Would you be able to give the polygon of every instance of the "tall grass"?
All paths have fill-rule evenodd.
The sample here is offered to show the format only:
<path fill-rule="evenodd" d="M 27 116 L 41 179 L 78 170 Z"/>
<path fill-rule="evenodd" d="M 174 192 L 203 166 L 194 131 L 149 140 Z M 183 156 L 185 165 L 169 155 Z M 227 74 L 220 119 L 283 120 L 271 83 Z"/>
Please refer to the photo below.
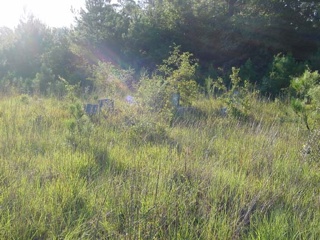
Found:
<path fill-rule="evenodd" d="M 139 115 L 139 111 L 129 107 L 125 111 L 120 109 L 113 113 L 90 118 L 85 115 L 76 120 L 70 112 L 70 102 L 53 99 L 39 99 L 26 96 L 14 96 L 0 99 L 0 239 L 320 239 L 320 188 L 320 162 L 303 153 L 303 146 L 308 140 L 308 134 L 290 111 L 281 103 L 256 100 L 250 120 L 246 121 L 232 117 L 219 115 L 220 102 L 214 99 L 200 99 L 193 105 L 203 112 L 202 118 L 189 116 L 176 122 L 170 127 L 158 121 L 156 116 Z"/>

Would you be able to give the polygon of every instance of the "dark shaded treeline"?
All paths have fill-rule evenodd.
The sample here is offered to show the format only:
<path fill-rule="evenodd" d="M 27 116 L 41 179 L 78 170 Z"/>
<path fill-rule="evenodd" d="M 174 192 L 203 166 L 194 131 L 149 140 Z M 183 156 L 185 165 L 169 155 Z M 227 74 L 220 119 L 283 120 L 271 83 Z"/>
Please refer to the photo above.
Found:
<path fill-rule="evenodd" d="M 134 68 L 138 74 L 143 68 L 151 72 L 168 57 L 172 45 L 180 45 L 182 51 L 192 52 L 199 61 L 198 82 L 203 84 L 206 77 L 214 78 L 228 76 L 232 66 L 241 67 L 240 76 L 258 85 L 264 93 L 276 94 L 290 83 L 289 75 L 301 74 L 307 65 L 313 70 L 320 69 L 320 5 L 317 1 L 275 0 L 142 0 L 120 0 L 116 5 L 107 0 L 86 0 L 85 8 L 76 14 L 76 25 L 71 29 L 50 29 L 32 16 L 22 22 L 14 31 L 2 27 L 0 31 L 0 77 L 2 86 L 14 85 L 26 92 L 63 93 L 63 83 L 58 78 L 66 79 L 71 84 L 79 83 L 83 86 L 92 86 L 92 66 L 101 61 L 109 61 L 121 68 Z"/>

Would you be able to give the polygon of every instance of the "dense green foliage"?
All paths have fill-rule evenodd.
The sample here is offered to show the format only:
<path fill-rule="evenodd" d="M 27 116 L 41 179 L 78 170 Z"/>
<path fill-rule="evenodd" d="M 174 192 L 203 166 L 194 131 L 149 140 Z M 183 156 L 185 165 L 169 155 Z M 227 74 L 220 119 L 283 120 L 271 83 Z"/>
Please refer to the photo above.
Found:
<path fill-rule="evenodd" d="M 181 46 L 181 51 L 191 53 L 198 60 L 199 66 L 195 80 L 203 86 L 207 77 L 217 80 L 217 76 L 227 80 L 232 67 L 241 68 L 240 75 L 244 80 L 248 80 L 260 88 L 264 94 L 276 96 L 290 85 L 290 76 L 296 77 L 303 72 L 306 64 L 314 71 L 319 68 L 320 21 L 319 14 L 320 5 L 317 1 L 269 0 L 251 0 L 247 1 L 235 0 L 183 0 L 154 0 L 146 1 L 122 0 L 115 4 L 105 0 L 86 0 L 86 5 L 76 16 L 77 21 L 73 29 L 50 29 L 32 16 L 22 20 L 15 30 L 0 28 L 0 77 L 2 90 L 10 85 L 25 93 L 63 94 L 64 90 L 59 77 L 66 79 L 71 84 L 80 84 L 83 89 L 87 87 L 92 90 L 92 69 L 100 62 L 110 62 L 118 68 L 135 69 L 137 80 L 140 72 L 153 72 L 162 61 L 168 58 L 173 46 Z M 45 80 L 42 76 L 49 76 Z"/>
<path fill-rule="evenodd" d="M 297 114 L 301 116 L 306 126 L 309 130 L 318 128 L 319 120 L 319 113 L 320 105 L 319 98 L 320 90 L 319 86 L 320 80 L 320 75 L 318 71 L 312 72 L 308 69 L 300 76 L 292 79 L 290 86 L 290 89 L 292 97 L 291 103 L 293 108 Z"/>
<path fill-rule="evenodd" d="M 119 0 L 116 5 L 109 0 L 86 0 L 86 5 L 76 16 L 76 25 L 69 29 L 51 29 L 32 16 L 22 20 L 15 30 L 0 27 L 0 239 L 320 239 L 320 130 L 320 17 L 320 5 L 317 1 L 273 0 Z M 115 105 L 111 108 L 104 108 L 96 114 L 86 111 L 85 107 L 94 104 L 101 98 L 110 98 Z"/>

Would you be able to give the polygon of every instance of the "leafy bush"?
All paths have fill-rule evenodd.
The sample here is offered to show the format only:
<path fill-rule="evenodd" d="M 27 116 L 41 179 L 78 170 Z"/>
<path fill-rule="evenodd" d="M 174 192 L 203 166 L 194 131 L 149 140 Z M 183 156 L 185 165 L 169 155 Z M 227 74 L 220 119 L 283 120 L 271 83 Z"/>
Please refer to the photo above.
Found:
<path fill-rule="evenodd" d="M 316 71 L 312 72 L 308 69 L 300 76 L 292 79 L 290 86 L 290 92 L 292 96 L 291 105 L 294 110 L 302 119 L 308 130 L 310 130 L 310 127 L 315 127 L 317 120 L 319 117 L 318 110 L 320 106 L 320 89 L 318 84 L 320 83 L 320 74 Z"/>
<path fill-rule="evenodd" d="M 317 71 L 313 72 L 311 72 L 308 68 L 301 76 L 293 78 L 291 81 L 290 85 L 290 89 L 293 96 L 300 99 L 305 99 L 310 97 L 308 94 L 309 90 L 314 87 L 314 86 L 320 82 L 320 76 L 318 72 Z"/>
<path fill-rule="evenodd" d="M 317 109 L 320 107 L 320 86 L 318 85 L 316 86 L 315 86 L 308 91 L 308 94 L 312 100 L 314 105 L 315 105 Z M 320 74 L 318 74 L 318 77 L 320 77 Z"/>
<path fill-rule="evenodd" d="M 164 107 L 164 105 L 166 101 L 166 87 L 165 80 L 160 76 L 155 75 L 150 78 L 146 76 L 144 76 L 141 78 L 138 90 L 138 95 L 142 106 L 144 110 L 155 112 L 160 112 Z"/>
<path fill-rule="evenodd" d="M 263 79 L 262 88 L 262 92 L 266 94 L 270 94 L 273 98 L 278 95 L 290 86 L 291 77 L 295 77 L 301 74 L 305 68 L 303 64 L 298 64 L 292 56 L 293 55 L 287 55 L 279 54 L 274 57 L 272 64 L 271 62 L 269 73 Z"/>
<path fill-rule="evenodd" d="M 168 59 L 164 60 L 162 65 L 158 66 L 158 74 L 154 74 L 151 78 L 145 76 L 141 78 L 140 84 L 138 89 L 138 93 L 142 103 L 145 108 L 161 114 L 166 121 L 170 122 L 174 112 L 175 107 L 176 107 L 172 100 L 173 96 L 177 93 L 180 97 L 180 104 L 183 106 L 190 106 L 198 93 L 198 84 L 194 81 L 196 69 L 198 65 L 196 60 L 192 58 L 192 54 L 187 52 L 181 52 L 179 47 L 175 46 Z"/>
<path fill-rule="evenodd" d="M 174 46 L 173 51 L 170 52 L 169 58 L 163 61 L 163 64 L 158 67 L 158 71 L 165 76 L 165 81 L 168 86 L 169 95 L 170 97 L 175 93 L 179 93 L 180 97 L 181 105 L 186 106 L 190 106 L 192 102 L 196 97 L 198 92 L 198 88 L 197 84 L 194 79 L 195 79 L 196 70 L 198 66 L 197 60 L 193 58 L 193 54 L 186 52 L 181 52 L 179 46 Z"/>
<path fill-rule="evenodd" d="M 54 93 L 54 86 L 56 82 L 55 81 L 55 77 L 51 69 L 47 67 L 47 66 L 43 64 L 41 67 L 41 71 L 36 74 L 36 78 L 34 79 L 35 91 L 41 94 L 47 95 L 49 93 Z"/>
<path fill-rule="evenodd" d="M 228 107 L 232 116 L 245 120 L 249 118 L 250 114 L 250 110 L 254 102 L 253 100 L 257 97 L 258 91 L 253 89 L 252 85 L 247 81 L 242 82 L 242 80 L 239 76 L 240 69 L 233 67 L 232 69 L 232 73 L 230 76 L 231 84 L 231 88 L 229 89 L 224 85 L 222 77 L 217 80 L 214 84 L 214 86 L 218 91 L 222 92 L 221 96 L 219 97 Z"/>
<path fill-rule="evenodd" d="M 128 91 L 128 87 L 133 84 L 133 72 L 131 69 L 127 70 L 118 69 L 112 64 L 108 62 L 98 62 L 98 64 L 92 67 L 92 75 L 93 75 L 92 79 L 94 87 L 95 92 L 99 95 L 114 98 L 117 96 L 124 96 Z"/>
<path fill-rule="evenodd" d="M 257 79 L 257 74 L 253 64 L 251 60 L 252 59 L 248 59 L 243 66 L 241 66 L 239 74 L 240 78 L 248 81 L 252 83 L 255 83 Z"/>

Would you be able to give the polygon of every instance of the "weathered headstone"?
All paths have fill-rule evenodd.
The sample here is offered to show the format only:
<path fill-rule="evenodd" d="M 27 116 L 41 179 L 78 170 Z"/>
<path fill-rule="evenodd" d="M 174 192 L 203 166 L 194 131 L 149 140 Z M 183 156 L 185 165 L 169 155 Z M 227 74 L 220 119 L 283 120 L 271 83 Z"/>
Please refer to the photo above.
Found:
<path fill-rule="evenodd" d="M 85 112 L 87 115 L 91 115 L 91 116 L 101 112 L 102 110 L 109 111 L 113 111 L 114 109 L 114 101 L 111 99 L 100 99 L 99 101 L 98 99 L 98 104 L 91 104 L 89 103 L 84 105 Z"/>
<path fill-rule="evenodd" d="M 178 108 L 180 105 L 180 94 L 178 93 L 173 93 L 172 95 L 171 102 L 172 100 L 172 105 L 176 108 Z"/>
<path fill-rule="evenodd" d="M 226 117 L 228 113 L 228 111 L 227 107 L 222 107 L 220 110 L 220 114 L 222 117 Z"/>
<path fill-rule="evenodd" d="M 110 99 L 100 99 L 99 101 L 98 99 L 99 111 L 99 112 L 103 110 L 110 111 L 110 110 L 113 111 L 114 109 L 114 100 Z"/>
<path fill-rule="evenodd" d="M 93 115 L 97 114 L 99 106 L 97 105 L 99 104 L 85 104 L 85 111 L 87 115 Z"/>

